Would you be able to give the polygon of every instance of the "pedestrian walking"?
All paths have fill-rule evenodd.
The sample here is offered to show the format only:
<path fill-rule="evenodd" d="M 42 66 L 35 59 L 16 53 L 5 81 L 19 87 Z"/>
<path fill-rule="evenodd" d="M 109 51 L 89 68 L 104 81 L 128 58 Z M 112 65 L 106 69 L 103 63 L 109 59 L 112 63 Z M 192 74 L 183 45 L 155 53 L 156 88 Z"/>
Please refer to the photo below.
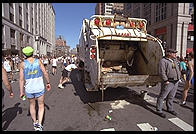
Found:
<path fill-rule="evenodd" d="M 44 113 L 44 97 L 45 89 L 44 85 L 43 76 L 45 77 L 47 83 L 46 86 L 46 90 L 49 91 L 51 87 L 50 88 L 50 83 L 49 79 L 48 74 L 45 69 L 44 65 L 42 63 L 39 59 L 33 57 L 33 48 L 29 46 L 26 47 L 21 50 L 26 57 L 26 58 L 20 65 L 19 79 L 20 93 L 20 98 L 24 96 L 24 94 L 29 101 L 30 107 L 30 111 L 31 117 L 33 121 L 33 125 L 34 129 L 38 131 L 42 131 L 43 129 L 42 121 Z M 38 114 L 38 120 L 36 119 L 36 115 L 35 102 L 36 98 L 38 101 L 38 109 L 39 107 Z M 25 85 L 25 93 L 24 90 L 24 83 Z"/>
<path fill-rule="evenodd" d="M 14 55 L 13 54 L 11 59 L 13 64 L 12 65 L 12 70 L 15 71 L 16 71 L 16 56 Z"/>
<path fill-rule="evenodd" d="M 59 82 L 58 87 L 62 89 L 63 88 L 64 88 L 63 84 L 69 81 L 70 71 L 71 73 L 72 69 L 76 69 L 77 68 L 75 64 L 73 63 L 74 64 L 69 64 L 68 66 L 63 69 L 62 74 L 62 75 Z"/>
<path fill-rule="evenodd" d="M 7 73 L 3 66 L 2 67 L 2 79 L 3 83 L 9 92 L 10 99 L 11 98 L 13 98 L 13 94 L 14 96 L 11 85 L 8 79 Z"/>
<path fill-rule="evenodd" d="M 18 55 L 16 55 L 16 71 L 18 72 L 19 71 L 19 67 L 20 59 Z"/>
<path fill-rule="evenodd" d="M 184 89 L 182 98 L 182 102 L 179 104 L 183 105 L 186 105 L 186 100 L 188 92 L 188 91 L 193 84 L 194 86 L 194 53 L 189 53 L 190 61 L 188 61 L 188 67 L 186 75 L 186 79 Z"/>
<path fill-rule="evenodd" d="M 12 83 L 14 82 L 13 79 L 12 69 L 12 65 L 11 58 L 9 57 L 5 57 L 3 64 L 3 66 L 6 71 L 7 72 L 9 81 Z"/>
<path fill-rule="evenodd" d="M 67 61 L 65 55 L 63 58 L 63 67 L 64 69 L 67 65 Z"/>
<path fill-rule="evenodd" d="M 47 56 L 44 56 L 43 59 L 43 63 L 46 70 L 48 73 L 48 64 L 49 62 Z"/>
<path fill-rule="evenodd" d="M 179 64 L 182 77 L 184 82 L 186 81 L 186 75 L 187 67 L 185 58 L 183 59 L 184 58 L 180 58 L 180 63 Z"/>
<path fill-rule="evenodd" d="M 14 96 L 11 85 L 8 79 L 7 73 L 3 66 L 2 67 L 2 79 L 3 83 L 9 92 L 9 97 L 12 98 L 13 98 L 13 94 Z M 5 92 L 3 88 L 2 89 L 2 108 L 4 108 L 4 98 Z"/>
<path fill-rule="evenodd" d="M 177 66 L 176 55 L 177 51 L 173 49 L 168 49 L 167 52 L 166 57 L 164 57 L 160 60 L 159 65 L 159 74 L 162 79 L 161 86 L 161 90 L 159 95 L 157 99 L 156 110 L 157 110 L 157 114 L 162 117 L 165 118 L 166 116 L 163 112 L 162 110 L 163 106 L 163 102 L 165 98 L 166 100 L 166 102 L 167 112 L 171 113 L 171 114 L 176 116 L 178 114 L 174 111 L 173 106 L 173 98 L 175 97 L 178 86 L 179 78 L 180 80 L 181 74 L 179 68 L 178 64 Z"/>
<path fill-rule="evenodd" d="M 52 59 L 52 73 L 53 75 L 56 74 L 57 64 L 58 59 L 54 56 Z"/>

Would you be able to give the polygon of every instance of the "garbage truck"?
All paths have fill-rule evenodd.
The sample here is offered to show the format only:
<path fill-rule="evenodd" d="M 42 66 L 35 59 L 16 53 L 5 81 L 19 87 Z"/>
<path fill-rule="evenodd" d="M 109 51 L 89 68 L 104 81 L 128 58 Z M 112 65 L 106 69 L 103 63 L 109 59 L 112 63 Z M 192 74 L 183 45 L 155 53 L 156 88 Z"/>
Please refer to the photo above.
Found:
<path fill-rule="evenodd" d="M 158 74 L 158 64 L 160 60 L 164 55 L 164 51 L 161 40 L 147 33 L 146 27 L 147 23 L 146 19 L 138 18 L 131 18 L 120 15 L 94 15 L 89 18 L 91 19 L 83 19 L 80 33 L 79 38 L 79 43 L 77 46 L 77 54 L 80 64 L 81 79 L 87 91 L 102 91 L 102 102 L 104 98 L 104 91 L 109 87 L 115 88 L 120 87 L 140 86 L 145 85 L 155 85 L 162 80 L 161 79 Z"/>

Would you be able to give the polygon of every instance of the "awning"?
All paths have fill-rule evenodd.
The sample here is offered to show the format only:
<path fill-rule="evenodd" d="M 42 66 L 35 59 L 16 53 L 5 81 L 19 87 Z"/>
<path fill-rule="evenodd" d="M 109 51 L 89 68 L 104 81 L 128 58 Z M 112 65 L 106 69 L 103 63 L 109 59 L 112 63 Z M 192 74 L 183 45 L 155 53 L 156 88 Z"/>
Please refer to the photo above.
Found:
<path fill-rule="evenodd" d="M 189 24 L 188 27 L 188 31 L 194 31 L 194 25 L 193 24 Z"/>
<path fill-rule="evenodd" d="M 187 53 L 193 52 L 193 48 L 187 48 L 186 50 L 186 54 Z"/>

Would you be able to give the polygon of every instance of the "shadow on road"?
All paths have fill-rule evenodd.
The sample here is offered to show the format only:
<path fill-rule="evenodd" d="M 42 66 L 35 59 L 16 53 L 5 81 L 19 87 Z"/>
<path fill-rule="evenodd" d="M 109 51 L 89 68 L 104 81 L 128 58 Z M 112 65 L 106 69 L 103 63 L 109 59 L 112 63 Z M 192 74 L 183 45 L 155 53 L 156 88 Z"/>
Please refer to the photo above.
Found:
<path fill-rule="evenodd" d="M 78 81 L 79 77 L 78 79 L 79 75 L 79 72 L 76 68 L 74 71 L 73 69 L 71 73 L 70 74 L 70 78 L 75 89 L 75 91 L 74 95 L 79 96 L 81 100 L 84 104 L 89 103 L 97 102 L 101 101 L 101 93 L 99 92 L 90 92 L 86 91 L 86 89 L 84 87 L 83 83 L 80 81 Z"/>
<path fill-rule="evenodd" d="M 14 107 L 9 108 L 5 109 L 2 113 L 2 130 L 6 130 L 10 124 L 14 119 L 17 115 L 17 113 L 22 114 L 22 109 L 23 108 L 19 107 L 20 103 L 16 103 L 14 106 Z"/>
<path fill-rule="evenodd" d="M 133 104 L 135 104 L 140 106 L 155 114 L 157 114 L 156 111 L 153 110 L 149 107 L 157 107 L 147 102 L 143 99 L 139 93 L 129 88 L 107 88 L 104 92 L 104 101 L 110 101 L 121 100 L 125 100 L 130 103 Z M 101 91 L 92 92 L 94 91 L 89 92 L 85 90 L 83 83 L 80 80 L 79 82 L 77 76 L 79 72 L 79 71 L 75 69 L 75 70 L 72 71 L 70 75 L 70 78 L 75 89 L 75 93 L 74 94 L 80 97 L 81 101 L 85 104 L 99 102 L 103 101 L 101 99 L 102 96 Z M 156 95 L 154 94 L 154 96 L 158 96 Z"/>

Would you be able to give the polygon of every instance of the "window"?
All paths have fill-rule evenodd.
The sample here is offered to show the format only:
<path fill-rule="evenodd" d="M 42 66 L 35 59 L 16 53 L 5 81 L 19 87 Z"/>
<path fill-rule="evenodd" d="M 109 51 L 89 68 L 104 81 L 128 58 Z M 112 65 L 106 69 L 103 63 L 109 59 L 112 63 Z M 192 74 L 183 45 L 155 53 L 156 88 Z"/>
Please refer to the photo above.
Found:
<path fill-rule="evenodd" d="M 2 49 L 6 48 L 5 47 L 5 44 L 3 42 L 2 44 Z"/>
<path fill-rule="evenodd" d="M 15 50 L 13 49 L 15 49 L 15 45 L 11 45 L 11 49 Z"/>
<path fill-rule="evenodd" d="M 9 7 L 12 8 L 13 8 L 13 3 L 9 3 Z"/>
<path fill-rule="evenodd" d="M 11 12 L 10 15 L 10 21 L 14 22 L 14 16 Z"/>
<path fill-rule="evenodd" d="M 23 35 L 25 34 L 21 33 L 20 34 L 20 41 L 23 41 Z"/>
<path fill-rule="evenodd" d="M 11 38 L 15 38 L 15 30 L 14 29 L 10 29 L 10 36 Z"/>
<path fill-rule="evenodd" d="M 155 14 L 155 22 L 158 22 L 162 20 L 166 19 L 166 8 L 167 4 L 165 3 L 156 3 Z"/>
<path fill-rule="evenodd" d="M 19 15 L 22 15 L 22 8 L 23 7 L 19 6 Z"/>
<path fill-rule="evenodd" d="M 22 27 L 22 20 L 19 20 L 19 26 Z"/>
<path fill-rule="evenodd" d="M 27 36 L 27 43 L 29 43 L 30 38 L 31 37 Z"/>
<path fill-rule="evenodd" d="M 29 25 L 27 23 L 26 27 L 28 31 L 29 29 Z"/>
<path fill-rule="evenodd" d="M 26 13 L 26 20 L 28 24 L 28 13 Z"/>
<path fill-rule="evenodd" d="M 144 19 L 146 19 L 148 21 L 147 25 L 151 25 L 151 3 L 146 3 L 146 5 L 145 3 L 143 8 L 144 10 L 144 15 L 143 13 Z"/>
<path fill-rule="evenodd" d="M 31 9 L 31 13 L 33 16 L 33 6 Z"/>

